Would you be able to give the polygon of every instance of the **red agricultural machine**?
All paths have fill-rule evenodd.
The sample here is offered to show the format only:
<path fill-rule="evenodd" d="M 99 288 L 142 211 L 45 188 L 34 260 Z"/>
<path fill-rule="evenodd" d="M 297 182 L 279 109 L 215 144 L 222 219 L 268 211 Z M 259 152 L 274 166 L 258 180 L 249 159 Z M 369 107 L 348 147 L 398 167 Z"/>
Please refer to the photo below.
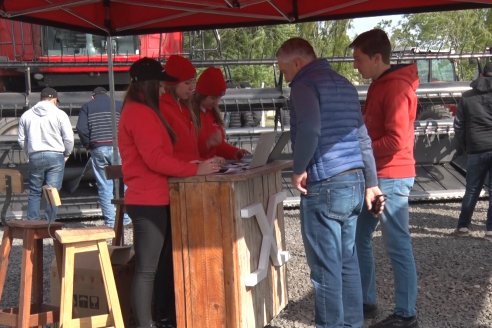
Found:
<path fill-rule="evenodd" d="M 0 91 L 18 92 L 33 91 L 38 91 L 46 86 L 68 91 L 79 91 L 99 85 L 107 85 L 108 59 L 107 55 L 109 47 L 113 55 L 115 84 L 120 87 L 128 85 L 128 76 L 127 72 L 131 63 L 142 57 L 164 58 L 170 54 L 183 53 L 183 34 L 179 32 L 171 33 L 152 34 L 140 36 L 124 36 L 111 38 L 112 44 L 108 44 L 108 38 L 54 27 L 48 27 L 0 19 Z"/>

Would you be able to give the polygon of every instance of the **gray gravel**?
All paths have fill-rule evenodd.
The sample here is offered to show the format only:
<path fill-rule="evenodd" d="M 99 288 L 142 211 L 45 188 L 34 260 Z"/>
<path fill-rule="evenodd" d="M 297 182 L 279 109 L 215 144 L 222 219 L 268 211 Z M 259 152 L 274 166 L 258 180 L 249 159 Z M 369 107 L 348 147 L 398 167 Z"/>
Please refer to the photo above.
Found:
<path fill-rule="evenodd" d="M 468 328 L 492 328 L 492 265 L 491 260 L 492 242 L 483 238 L 487 211 L 487 203 L 481 200 L 477 205 L 473 221 L 472 234 L 468 237 L 457 237 L 450 235 L 455 227 L 461 203 L 411 204 L 411 228 L 419 280 L 418 315 L 421 328 L 438 328 L 445 327 Z M 285 208 L 287 249 L 291 254 L 291 259 L 288 263 L 289 304 L 270 324 L 271 328 L 314 327 L 313 294 L 300 233 L 299 210 Z M 382 246 L 380 232 L 375 233 L 375 251 L 377 270 L 378 302 L 380 310 L 378 318 L 366 321 L 367 326 L 389 315 L 393 307 L 393 283 L 391 266 Z M 1 307 L 13 306 L 17 304 L 19 285 L 18 279 L 20 270 L 20 242 L 15 240 L 9 265 L 8 279 L 2 295 Z M 45 298 L 49 298 L 48 275 L 49 267 L 53 257 L 51 240 L 44 243 L 45 292 Z M 82 222 L 67 222 L 70 226 L 93 225 L 102 225 L 102 219 Z M 131 229 L 125 230 L 126 240 L 131 242 Z"/>

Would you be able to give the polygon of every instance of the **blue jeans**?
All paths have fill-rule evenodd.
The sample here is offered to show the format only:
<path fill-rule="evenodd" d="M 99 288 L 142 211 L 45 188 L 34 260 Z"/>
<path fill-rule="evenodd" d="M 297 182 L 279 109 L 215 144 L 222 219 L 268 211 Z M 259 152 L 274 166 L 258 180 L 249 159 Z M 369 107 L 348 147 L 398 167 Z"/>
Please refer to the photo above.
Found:
<path fill-rule="evenodd" d="M 489 203 L 486 226 L 487 231 L 492 231 L 492 155 L 492 151 L 474 154 L 467 154 L 466 190 L 462 203 L 461 211 L 458 222 L 458 228 L 463 227 L 468 227 L 471 223 L 473 213 L 482 188 L 483 188 L 486 177 L 488 172 L 489 199 Z"/>
<path fill-rule="evenodd" d="M 364 178 L 361 170 L 352 170 L 322 181 L 309 183 L 307 187 L 308 194 L 301 196 L 301 230 L 308 264 L 311 270 L 311 278 L 315 293 L 315 322 L 317 328 L 340 327 L 363 327 L 363 319 L 361 284 L 355 242 L 356 222 L 362 208 L 364 189 Z"/>
<path fill-rule="evenodd" d="M 115 206 L 110 202 L 114 197 L 114 185 L 111 179 L 106 179 L 105 172 L 105 167 L 113 164 L 113 146 L 101 146 L 91 150 L 91 156 L 92 166 L 95 177 L 98 190 L 99 202 L 106 227 L 114 227 L 115 219 Z M 124 215 L 124 225 L 129 224 L 131 221 L 127 214 Z"/>
<path fill-rule="evenodd" d="M 384 244 L 392 265 L 394 278 L 395 294 L 395 306 L 394 313 L 404 317 L 416 316 L 417 280 L 416 269 L 409 226 L 409 213 L 408 198 L 415 178 L 390 179 L 379 178 L 379 186 L 382 192 L 386 195 L 386 199 L 384 211 L 379 220 L 369 213 L 365 204 L 357 224 L 356 242 L 362 283 L 364 304 L 376 304 L 376 283 L 372 239 L 373 233 L 379 221 L 381 222 L 382 232 Z"/>
<path fill-rule="evenodd" d="M 60 191 L 63 179 L 65 162 L 63 153 L 59 152 L 52 152 L 44 151 L 30 154 L 28 166 L 29 170 L 29 176 L 28 180 L 29 186 L 27 217 L 30 220 L 40 219 L 41 194 L 43 185 L 48 185 L 56 188 Z M 45 214 L 45 218 L 50 221 L 56 219 L 57 211 L 57 206 L 52 206 L 46 201 Z"/>

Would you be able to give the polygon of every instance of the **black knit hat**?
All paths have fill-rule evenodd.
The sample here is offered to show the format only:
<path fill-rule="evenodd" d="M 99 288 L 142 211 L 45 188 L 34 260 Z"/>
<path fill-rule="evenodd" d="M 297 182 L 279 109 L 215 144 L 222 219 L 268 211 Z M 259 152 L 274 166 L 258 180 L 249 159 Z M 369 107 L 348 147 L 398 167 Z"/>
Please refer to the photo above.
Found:
<path fill-rule="evenodd" d="M 162 81 L 176 81 L 176 79 L 170 76 L 163 71 L 163 67 L 159 62 L 155 60 L 150 58 L 145 57 L 134 62 L 130 68 L 130 75 L 132 82 L 137 82 L 153 80 Z"/>
<path fill-rule="evenodd" d="M 41 92 L 40 97 L 41 99 L 52 98 L 58 98 L 57 93 L 58 92 L 54 89 L 49 87 L 45 87 Z"/>

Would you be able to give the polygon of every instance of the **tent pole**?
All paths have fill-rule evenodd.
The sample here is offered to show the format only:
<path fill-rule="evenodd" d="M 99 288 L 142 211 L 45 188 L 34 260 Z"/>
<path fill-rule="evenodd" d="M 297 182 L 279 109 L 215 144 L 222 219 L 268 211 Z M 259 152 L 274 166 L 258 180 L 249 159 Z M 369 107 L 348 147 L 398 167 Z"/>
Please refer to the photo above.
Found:
<path fill-rule="evenodd" d="M 117 120 L 115 98 L 115 88 L 114 77 L 113 64 L 112 37 L 107 35 L 107 45 L 108 71 L 108 75 L 109 89 L 111 101 L 112 131 L 113 155 L 113 165 L 121 164 L 118 148 L 117 127 Z M 115 197 L 120 199 L 120 190 L 119 181 L 115 179 Z"/>

